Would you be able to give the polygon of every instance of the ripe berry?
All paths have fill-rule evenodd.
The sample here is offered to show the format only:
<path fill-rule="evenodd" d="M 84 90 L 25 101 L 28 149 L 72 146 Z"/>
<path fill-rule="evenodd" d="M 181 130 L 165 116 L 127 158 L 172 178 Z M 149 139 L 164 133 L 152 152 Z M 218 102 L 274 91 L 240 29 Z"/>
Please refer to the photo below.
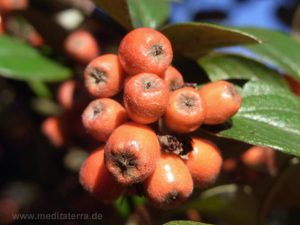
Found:
<path fill-rule="evenodd" d="M 89 63 L 92 59 L 96 58 L 100 53 L 100 50 L 98 45 L 95 39 L 90 33 L 86 31 L 80 30 L 81 31 L 76 31 L 71 33 L 65 40 L 64 44 L 64 48 L 66 52 L 71 58 L 80 63 L 85 64 Z"/>
<path fill-rule="evenodd" d="M 238 167 L 238 163 L 237 159 L 233 158 L 228 158 L 223 161 L 222 170 L 229 173 L 234 172 Z"/>
<path fill-rule="evenodd" d="M 0 34 L 4 33 L 4 27 L 3 22 L 4 24 L 3 19 L 0 14 Z"/>
<path fill-rule="evenodd" d="M 182 133 L 188 133 L 193 131 L 197 129 L 203 123 L 206 113 L 206 108 L 202 99 L 200 95 L 196 89 L 190 87 L 186 87 L 177 90 L 171 93 L 166 111 L 164 115 L 164 121 L 166 126 L 171 130 L 175 132 Z"/>
<path fill-rule="evenodd" d="M 193 190 L 193 181 L 190 173 L 188 169 L 182 160 L 178 156 L 171 154 L 162 154 L 153 173 L 150 177 L 145 180 L 144 185 L 145 191 L 147 196 L 153 204 L 155 206 L 159 208 L 166 209 L 177 207 L 179 205 L 190 196 Z"/>
<path fill-rule="evenodd" d="M 212 143 L 206 140 L 198 138 L 192 138 L 192 142 L 193 150 L 187 154 L 187 159 L 185 162 L 193 178 L 195 188 L 196 187 L 201 187 L 199 188 L 205 187 L 213 183 L 216 179 L 220 171 L 222 164 L 222 158 L 219 149 Z"/>
<path fill-rule="evenodd" d="M 28 0 L 1 0 L 0 3 L 0 12 L 7 13 L 8 13 L 15 10 L 25 10 L 28 6 Z"/>
<path fill-rule="evenodd" d="M 160 75 L 164 72 L 171 63 L 173 56 L 172 47 L 170 41 L 161 33 L 153 29 L 149 28 L 137 28 L 126 35 L 121 42 L 119 48 L 119 55 L 120 61 L 124 69 L 128 74 L 133 75 L 146 72 L 147 73 L 152 73 Z"/>
<path fill-rule="evenodd" d="M 70 109 L 78 107 L 76 106 L 81 106 L 86 104 L 89 99 L 83 86 L 79 83 L 73 80 L 67 80 L 60 85 L 57 92 L 57 99 L 60 105 L 65 109 Z"/>
<path fill-rule="evenodd" d="M 206 104 L 207 111 L 205 121 L 204 119 L 204 124 L 218 124 L 223 123 L 235 114 L 239 110 L 242 100 L 240 95 L 232 84 L 226 81 L 217 81 L 204 85 L 199 91 L 199 92 L 203 99 Z"/>
<path fill-rule="evenodd" d="M 125 185 L 129 185 L 143 181 L 153 172 L 160 154 L 160 146 L 156 134 L 147 126 L 131 122 L 122 125 L 115 130 L 111 135 L 108 140 L 105 147 L 105 157 L 107 169 L 112 173 L 119 183 Z"/>
<path fill-rule="evenodd" d="M 119 126 L 127 121 L 127 115 L 125 109 L 119 103 L 112 99 L 106 98 L 101 99 L 97 99 L 93 101 L 87 106 L 82 115 L 83 124 L 87 131 L 96 139 L 100 141 L 106 141 L 112 132 Z"/>
<path fill-rule="evenodd" d="M 42 37 L 37 31 L 33 30 L 27 35 L 26 39 L 28 43 L 35 47 L 40 47 L 44 45 L 44 39 Z"/>
<path fill-rule="evenodd" d="M 275 158 L 275 152 L 272 148 L 260 146 L 253 146 L 243 153 L 241 157 L 241 161 L 247 166 L 252 169 L 260 171 L 266 171 L 270 173 L 271 175 L 275 175 L 276 171 Z"/>
<path fill-rule="evenodd" d="M 86 88 L 90 94 L 96 97 L 111 97 L 115 95 L 120 92 L 123 86 L 125 74 L 120 64 L 117 56 L 112 54 L 107 54 L 98 57 L 93 60 L 86 68 L 84 72 L 84 76 L 85 84 Z"/>
<path fill-rule="evenodd" d="M 300 82 L 291 77 L 287 75 L 284 76 L 284 77 L 286 81 L 287 81 L 289 86 L 293 92 L 294 93 L 298 96 L 300 96 Z"/>
<path fill-rule="evenodd" d="M 154 74 L 146 73 L 142 73 L 137 75 L 130 77 L 126 82 L 124 89 L 124 103 L 129 117 L 134 121 L 139 123 L 146 124 L 152 123 L 158 120 L 165 112 L 168 101 L 169 93 L 169 89 L 165 81 L 158 76 Z"/>
<path fill-rule="evenodd" d="M 48 138 L 52 145 L 53 145 L 56 147 L 61 147 L 65 144 L 66 140 L 66 136 L 67 132 L 65 127 L 64 126 L 62 118 L 54 117 L 48 117 L 42 124 L 41 129 L 43 134 Z"/>
<path fill-rule="evenodd" d="M 96 197 L 102 201 L 113 201 L 117 199 L 123 192 L 124 188 L 118 184 L 114 178 L 108 171 L 105 166 L 104 157 L 104 146 L 101 146 L 93 152 L 88 157 L 83 164 L 80 170 L 80 182 L 85 189 Z"/>
<path fill-rule="evenodd" d="M 170 65 L 162 75 L 162 78 L 165 80 L 169 87 L 170 91 L 174 91 L 182 87 L 183 87 L 184 83 L 183 77 L 181 73 L 174 67 Z"/>

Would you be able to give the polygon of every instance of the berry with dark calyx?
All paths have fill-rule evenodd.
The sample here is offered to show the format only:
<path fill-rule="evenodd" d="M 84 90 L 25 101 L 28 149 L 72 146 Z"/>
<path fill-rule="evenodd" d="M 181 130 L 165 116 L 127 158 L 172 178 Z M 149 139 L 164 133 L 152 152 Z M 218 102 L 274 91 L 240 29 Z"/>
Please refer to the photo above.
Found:
<path fill-rule="evenodd" d="M 84 80 L 85 86 L 88 91 L 92 96 L 99 97 L 111 97 L 115 95 L 121 91 L 123 87 L 124 82 L 125 74 L 120 64 L 117 56 L 112 54 L 107 54 L 98 57 L 89 63 L 84 72 Z"/>
<path fill-rule="evenodd" d="M 152 129 L 147 126 L 131 122 L 119 126 L 110 136 L 105 146 L 105 159 L 107 168 L 119 183 L 123 185 L 130 185 L 141 182 L 147 178 L 154 170 L 160 154 L 160 146 L 156 135 Z"/>
<path fill-rule="evenodd" d="M 173 57 L 173 53 L 171 44 L 169 40 L 161 33 L 153 29 L 144 27 L 145 28 L 138 28 L 128 33 L 123 39 L 120 44 L 118 52 L 121 64 L 125 71 L 130 75 L 135 75 L 141 73 L 152 73 L 160 75 L 164 72 L 171 63 Z"/>
<path fill-rule="evenodd" d="M 101 146 L 90 154 L 81 167 L 80 172 L 80 182 L 84 188 L 94 196 L 100 200 L 106 202 L 114 201 L 124 192 L 124 188 L 116 182 L 114 178 L 108 171 L 105 166 L 104 157 L 104 146 Z"/>
<path fill-rule="evenodd" d="M 98 99 L 93 101 L 87 106 L 82 115 L 82 121 L 84 126 L 89 133 L 96 139 L 100 141 L 106 141 L 114 130 L 119 126 L 127 121 L 127 114 L 123 106 L 116 101 L 112 99 L 106 98 Z"/>
<path fill-rule="evenodd" d="M 166 111 L 164 115 L 164 122 L 167 128 L 168 128 L 172 131 L 179 133 L 188 133 L 194 131 L 201 126 L 205 118 L 206 114 L 206 107 L 200 95 L 195 88 L 186 87 L 177 90 L 171 93 Z"/>
<path fill-rule="evenodd" d="M 146 179 L 144 183 L 144 187 L 146 195 L 155 207 L 163 209 L 169 209 L 174 208 L 178 206 L 185 200 L 190 196 L 193 190 L 193 181 L 190 173 L 188 169 L 182 160 L 178 156 L 171 154 L 162 154 L 153 173 L 150 177 Z"/>
<path fill-rule="evenodd" d="M 148 73 L 143 73 L 130 77 L 126 82 L 124 89 L 124 95 L 123 95 L 125 107 L 130 118 L 137 123 L 146 124 L 152 123 L 158 120 L 164 113 L 166 109 L 168 101 L 169 95 L 169 90 L 168 86 L 165 81 L 158 76 L 154 74 Z"/>

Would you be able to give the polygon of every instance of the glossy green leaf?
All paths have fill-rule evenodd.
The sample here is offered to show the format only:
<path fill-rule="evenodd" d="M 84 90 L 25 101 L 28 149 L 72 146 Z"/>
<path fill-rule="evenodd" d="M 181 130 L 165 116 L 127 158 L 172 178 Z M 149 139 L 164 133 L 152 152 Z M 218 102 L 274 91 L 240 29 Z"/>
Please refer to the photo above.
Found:
<path fill-rule="evenodd" d="M 198 60 L 199 65 L 203 67 L 212 81 L 233 79 L 254 80 L 260 80 L 265 82 L 271 85 L 279 86 L 284 88 L 288 88 L 288 87 L 284 79 L 275 71 L 263 64 L 255 60 L 240 55 L 216 53 L 208 55 Z"/>
<path fill-rule="evenodd" d="M 138 27 L 147 27 L 156 28 L 161 25 L 166 21 L 169 15 L 169 4 L 168 0 L 108 0 L 94 0 L 98 6 L 111 16 L 114 19 L 124 27 L 129 30 Z"/>
<path fill-rule="evenodd" d="M 239 111 L 232 119 L 232 125 L 230 128 L 219 133 L 220 136 L 231 138 L 255 145 L 260 145 L 269 146 L 295 156 L 300 156 L 300 99 L 287 90 L 275 87 L 262 82 L 254 81 L 246 83 L 242 91 L 243 102 Z"/>
<path fill-rule="evenodd" d="M 131 30 L 133 27 L 129 13 L 127 2 L 126 0 L 94 0 L 95 3 L 104 11 L 120 24 L 124 27 L 129 30 Z"/>
<path fill-rule="evenodd" d="M 16 39 L 6 35 L 0 35 L 0 75 L 9 78 L 21 80 L 32 81 L 58 81 L 66 79 L 70 77 L 71 73 L 69 69 L 47 58 L 42 55 L 35 49 L 22 42 L 21 42 Z"/>
<path fill-rule="evenodd" d="M 174 52 L 175 52 L 188 57 L 196 58 L 196 59 L 213 49 L 228 46 L 248 44 L 259 43 L 259 40 L 253 36 L 245 32 L 241 31 L 211 24 L 201 23 L 182 23 L 180 24 L 175 24 L 164 27 L 161 31 L 168 37 L 172 44 Z"/>
<path fill-rule="evenodd" d="M 132 21 L 133 26 L 136 27 L 147 27 L 156 28 L 163 24 L 167 19 L 169 15 L 169 2 L 166 0 L 127 0 L 130 14 Z"/>
<path fill-rule="evenodd" d="M 299 80 L 300 80 L 300 43 L 293 38 L 284 33 L 276 31 L 264 29 L 252 28 L 244 28 L 239 30 L 249 33 L 262 40 L 263 44 L 259 45 L 253 45 L 247 46 L 248 48 L 260 56 L 264 60 L 270 62 L 279 68 L 283 70 L 288 74 Z"/>
<path fill-rule="evenodd" d="M 185 209 L 191 208 L 199 210 L 204 215 L 210 216 L 214 218 L 227 224 L 234 225 L 251 225 L 256 224 L 257 203 L 255 198 L 251 192 L 242 186 L 239 186 L 235 184 L 227 184 L 213 187 L 204 191 L 196 198 L 194 198 L 186 204 Z"/>
<path fill-rule="evenodd" d="M 209 224 L 203 223 L 191 221 L 185 220 L 179 220 L 175 221 L 170 221 L 170 222 L 163 224 L 166 225 L 211 225 Z"/>

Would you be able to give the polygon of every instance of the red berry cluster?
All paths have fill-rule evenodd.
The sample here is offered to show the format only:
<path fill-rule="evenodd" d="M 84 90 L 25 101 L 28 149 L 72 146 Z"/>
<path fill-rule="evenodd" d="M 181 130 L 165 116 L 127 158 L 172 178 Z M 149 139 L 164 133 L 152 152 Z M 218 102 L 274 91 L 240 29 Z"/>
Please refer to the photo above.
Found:
<path fill-rule="evenodd" d="M 204 187 L 214 182 L 221 168 L 222 160 L 220 152 L 216 146 L 210 142 L 200 138 L 187 136 L 188 134 L 196 130 L 203 124 L 216 124 L 223 123 L 238 111 L 241 103 L 241 97 L 233 85 L 225 81 L 220 81 L 207 84 L 198 90 L 193 87 L 185 86 L 183 76 L 171 65 L 173 54 L 171 43 L 164 35 L 157 31 L 149 28 L 139 28 L 132 31 L 125 36 L 119 46 L 118 55 L 106 54 L 95 58 L 89 63 L 84 72 L 84 83 L 89 94 L 97 98 L 88 105 L 82 115 L 83 124 L 88 133 L 99 141 L 105 143 L 90 155 L 83 165 L 80 172 L 80 180 L 83 186 L 101 200 L 106 201 L 114 200 L 127 190 L 132 190 L 137 184 L 142 185 L 145 196 L 157 207 L 166 209 L 177 206 L 190 196 L 194 187 Z"/>

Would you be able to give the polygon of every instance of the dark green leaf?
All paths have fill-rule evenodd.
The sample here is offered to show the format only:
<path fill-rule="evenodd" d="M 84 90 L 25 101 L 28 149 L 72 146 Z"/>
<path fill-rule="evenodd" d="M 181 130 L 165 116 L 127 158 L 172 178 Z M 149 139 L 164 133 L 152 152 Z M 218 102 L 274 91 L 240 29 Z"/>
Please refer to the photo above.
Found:
<path fill-rule="evenodd" d="M 238 225 L 242 224 L 245 225 L 251 225 L 256 224 L 256 218 L 257 206 L 255 197 L 246 189 L 244 187 L 233 184 L 227 184 L 225 185 L 217 186 L 204 191 L 198 197 L 193 199 L 187 203 L 185 209 L 192 208 L 198 210 L 205 215 L 210 216 L 218 220 L 227 223 L 225 224 Z"/>
<path fill-rule="evenodd" d="M 251 28 L 244 28 L 239 30 L 252 34 L 264 42 L 260 45 L 246 46 L 251 50 L 260 56 L 262 59 L 272 63 L 280 69 L 284 70 L 288 74 L 299 80 L 300 80 L 300 43 L 293 38 L 284 33 L 265 29 Z"/>
<path fill-rule="evenodd" d="M 197 222 L 184 220 L 178 220 L 176 221 L 171 221 L 167 223 L 163 224 L 166 225 L 209 225 L 209 224 Z"/>
<path fill-rule="evenodd" d="M 129 30 L 130 30 L 133 28 L 131 20 L 129 13 L 127 2 L 126 0 L 94 0 L 98 6 L 108 14 L 119 23 L 124 27 Z"/>
<path fill-rule="evenodd" d="M 67 68 L 41 55 L 38 51 L 31 47 L 11 37 L 4 35 L 0 35 L 0 75 L 6 77 L 14 79 L 24 80 L 31 81 L 58 81 L 66 79 L 70 77 L 71 71 Z"/>
<path fill-rule="evenodd" d="M 241 31 L 236 30 L 215 25 L 203 23 L 184 23 L 180 24 L 174 24 L 163 28 L 162 31 L 170 40 L 172 44 L 174 51 L 178 53 L 188 57 L 197 58 L 207 53 L 212 49 L 221 47 L 237 45 L 246 44 L 257 43 L 260 41 L 253 36 Z"/>
<path fill-rule="evenodd" d="M 156 28 L 161 25 L 165 22 L 169 15 L 169 2 L 166 0 L 128 0 L 128 6 L 132 21 L 132 24 L 136 27 L 147 27 Z"/>
<path fill-rule="evenodd" d="M 235 79 L 256 80 L 260 80 L 265 82 L 271 85 L 279 86 L 284 88 L 288 88 L 287 84 L 281 76 L 275 71 L 271 69 L 265 65 L 259 62 L 249 58 L 240 55 L 228 54 L 211 54 L 204 57 L 198 60 L 198 62 L 205 70 L 208 74 L 210 80 L 215 81 L 220 80 Z"/>
<path fill-rule="evenodd" d="M 218 135 L 246 142 L 251 144 L 269 146 L 295 156 L 300 156 L 300 99 L 287 90 L 281 88 L 277 88 L 268 84 L 256 81 L 251 81 L 245 85 L 242 92 L 243 102 L 239 111 L 232 119 L 232 127 L 219 133 Z"/>
<path fill-rule="evenodd" d="M 140 27 L 147 27 L 156 28 L 161 25 L 165 22 L 169 15 L 169 2 L 166 0 L 105 0 L 94 0 L 96 4 L 124 27 L 129 30 L 133 28 Z"/>

